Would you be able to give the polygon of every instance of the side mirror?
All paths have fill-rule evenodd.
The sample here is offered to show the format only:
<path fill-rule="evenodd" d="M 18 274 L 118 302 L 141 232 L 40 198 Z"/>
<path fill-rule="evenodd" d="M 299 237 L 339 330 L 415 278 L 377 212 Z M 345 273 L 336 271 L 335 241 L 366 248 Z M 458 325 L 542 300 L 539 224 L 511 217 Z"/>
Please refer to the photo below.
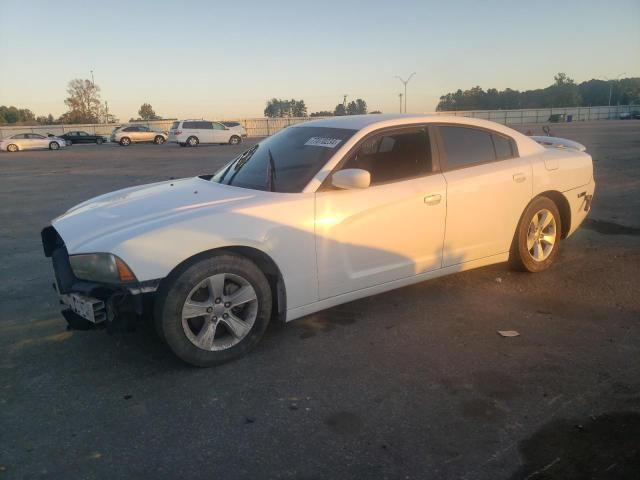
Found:
<path fill-rule="evenodd" d="M 342 189 L 362 189 L 370 187 L 370 174 L 367 170 L 361 169 L 343 169 L 334 173 L 332 177 L 332 185 Z"/>

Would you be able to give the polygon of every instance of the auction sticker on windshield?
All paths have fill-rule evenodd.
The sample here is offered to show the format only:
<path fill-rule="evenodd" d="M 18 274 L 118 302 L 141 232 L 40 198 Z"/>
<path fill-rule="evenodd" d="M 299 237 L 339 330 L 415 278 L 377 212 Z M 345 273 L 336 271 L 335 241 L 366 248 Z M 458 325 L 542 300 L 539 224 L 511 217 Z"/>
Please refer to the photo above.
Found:
<path fill-rule="evenodd" d="M 317 146 L 329 148 L 335 148 L 342 140 L 338 139 L 322 137 L 312 137 L 303 145 L 308 146 Z"/>

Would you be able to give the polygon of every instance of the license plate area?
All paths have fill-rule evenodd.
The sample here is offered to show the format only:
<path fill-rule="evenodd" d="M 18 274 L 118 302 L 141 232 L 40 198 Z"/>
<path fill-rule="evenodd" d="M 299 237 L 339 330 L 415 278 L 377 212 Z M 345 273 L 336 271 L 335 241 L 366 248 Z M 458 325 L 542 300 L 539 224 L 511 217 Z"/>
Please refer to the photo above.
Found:
<path fill-rule="evenodd" d="M 90 321 L 95 324 L 103 322 L 107 319 L 106 306 L 104 301 L 93 298 L 73 293 L 60 295 L 62 303 L 66 305 L 75 313 L 85 319 Z"/>

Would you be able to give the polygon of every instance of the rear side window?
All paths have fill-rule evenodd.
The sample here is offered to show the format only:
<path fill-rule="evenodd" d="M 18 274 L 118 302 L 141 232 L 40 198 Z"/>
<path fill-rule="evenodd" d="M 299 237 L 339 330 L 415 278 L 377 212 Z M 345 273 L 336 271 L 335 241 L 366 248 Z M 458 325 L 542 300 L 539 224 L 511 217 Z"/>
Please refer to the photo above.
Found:
<path fill-rule="evenodd" d="M 225 126 L 224 125 L 220 123 L 214 122 L 213 125 L 213 129 L 220 130 L 224 130 L 225 128 Z"/>
<path fill-rule="evenodd" d="M 236 127 L 240 125 L 240 123 L 236 122 L 223 122 L 221 123 L 227 127 Z"/>
<path fill-rule="evenodd" d="M 496 155 L 491 134 L 487 131 L 473 128 L 450 126 L 441 126 L 439 129 L 445 151 L 447 164 L 448 169 L 455 169 L 471 165 L 495 161 Z"/>
<path fill-rule="evenodd" d="M 124 132 L 133 132 L 138 131 L 137 127 L 127 127 L 121 130 Z"/>
<path fill-rule="evenodd" d="M 200 128 L 198 126 L 199 122 L 189 121 L 187 122 L 183 122 L 183 128 L 186 129 L 196 129 Z"/>
<path fill-rule="evenodd" d="M 211 122 L 207 121 L 201 121 L 199 122 L 195 122 L 199 125 L 198 126 L 197 128 L 202 129 L 213 129 L 214 127 Z"/>
<path fill-rule="evenodd" d="M 513 140 L 507 137 L 497 134 L 492 134 L 492 137 L 495 149 L 497 160 L 501 160 L 508 159 L 516 157 L 516 149 Z"/>

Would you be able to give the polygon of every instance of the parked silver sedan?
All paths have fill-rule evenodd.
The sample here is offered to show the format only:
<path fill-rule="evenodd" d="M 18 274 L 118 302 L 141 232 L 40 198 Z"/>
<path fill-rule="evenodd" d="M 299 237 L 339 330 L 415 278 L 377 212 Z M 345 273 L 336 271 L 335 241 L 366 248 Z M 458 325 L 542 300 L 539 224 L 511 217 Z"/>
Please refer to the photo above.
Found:
<path fill-rule="evenodd" d="M 57 150 L 67 145 L 65 140 L 62 138 L 54 136 L 46 136 L 34 133 L 20 133 L 1 140 L 0 143 L 0 151 L 16 152 L 21 150 L 40 149 L 44 149 Z"/>
<path fill-rule="evenodd" d="M 168 137 L 167 132 L 159 132 L 151 130 L 148 127 L 140 125 L 130 125 L 128 126 L 118 127 L 112 132 L 111 139 L 112 142 L 116 142 L 123 146 L 128 146 L 132 143 L 148 142 L 152 142 L 158 145 L 165 143 Z"/>

